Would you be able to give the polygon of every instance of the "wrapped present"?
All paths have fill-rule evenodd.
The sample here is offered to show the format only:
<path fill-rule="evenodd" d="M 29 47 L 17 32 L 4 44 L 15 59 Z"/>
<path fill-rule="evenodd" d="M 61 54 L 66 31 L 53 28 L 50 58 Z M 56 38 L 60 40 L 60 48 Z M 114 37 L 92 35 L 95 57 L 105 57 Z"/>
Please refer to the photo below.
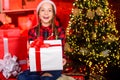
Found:
<path fill-rule="evenodd" d="M 30 69 L 31 73 L 33 71 L 42 71 L 57 70 L 63 70 L 62 55 L 62 45 L 61 40 L 44 40 L 44 43 L 40 42 L 39 41 L 40 45 L 39 45 L 37 41 L 34 42 L 36 42 L 35 46 L 36 47 L 31 47 L 29 50 L 29 59 Z M 36 46 L 37 44 L 39 47 Z"/>
<path fill-rule="evenodd" d="M 11 76 L 15 76 L 13 77 L 17 76 L 21 69 L 19 66 L 19 63 L 17 61 L 17 57 L 15 56 L 12 57 L 10 53 L 5 53 L 5 55 L 3 59 L 0 59 L 0 70 L 5 78 L 7 79 Z"/>
<path fill-rule="evenodd" d="M 19 17 L 18 18 L 18 27 L 22 30 L 30 30 L 28 29 L 32 28 L 33 24 L 32 26 L 32 22 L 28 16 L 21 16 Z"/>
<path fill-rule="evenodd" d="M 36 19 L 35 14 L 31 14 L 29 15 L 23 16 L 19 16 L 18 19 L 18 27 L 20 30 L 21 35 L 24 36 L 28 37 L 28 33 L 29 29 L 35 26 L 36 24 Z"/>
<path fill-rule="evenodd" d="M 3 9 L 6 10 L 13 10 L 22 9 L 22 0 L 16 0 L 18 1 L 14 0 L 3 0 Z M 14 6 L 13 4 L 14 2 Z"/>
<path fill-rule="evenodd" d="M 21 37 L 20 34 L 20 30 L 15 28 L 16 29 L 5 29 L 7 30 L 0 29 L 0 66 L 1 64 L 0 69 L 5 77 L 8 78 L 12 75 L 14 75 L 14 77 L 17 73 L 18 75 L 18 72 L 22 70 L 26 70 L 27 68 L 27 39 L 25 37 Z"/>
<path fill-rule="evenodd" d="M 13 24 L 5 24 L 1 26 L 0 29 L 14 29 L 15 27 L 15 25 Z"/>
<path fill-rule="evenodd" d="M 4 25 L 7 27 L 11 27 L 10 23 L 11 25 L 12 21 L 12 18 L 4 13 L 0 13 L 0 20 L 3 24 Z M 6 25 L 7 24 L 8 24 L 10 25 Z M 13 23 L 12 25 L 14 25 Z"/>

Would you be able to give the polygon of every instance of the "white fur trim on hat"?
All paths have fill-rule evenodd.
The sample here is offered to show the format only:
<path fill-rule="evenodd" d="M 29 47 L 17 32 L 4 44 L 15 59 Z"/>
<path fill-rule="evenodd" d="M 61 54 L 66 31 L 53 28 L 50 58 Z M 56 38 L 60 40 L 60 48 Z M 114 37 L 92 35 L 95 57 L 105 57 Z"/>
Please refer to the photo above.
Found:
<path fill-rule="evenodd" d="M 36 10 L 38 14 L 38 12 L 42 4 L 47 2 L 48 3 L 52 4 L 54 8 L 56 14 L 56 6 L 54 2 L 50 0 L 42 0 L 38 5 Z"/>

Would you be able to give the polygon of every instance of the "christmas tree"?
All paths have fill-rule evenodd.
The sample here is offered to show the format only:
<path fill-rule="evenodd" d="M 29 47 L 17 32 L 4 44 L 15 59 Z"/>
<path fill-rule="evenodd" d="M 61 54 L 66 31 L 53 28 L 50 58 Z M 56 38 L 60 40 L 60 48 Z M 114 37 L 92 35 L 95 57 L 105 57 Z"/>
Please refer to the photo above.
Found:
<path fill-rule="evenodd" d="M 73 2 L 73 7 L 70 15 L 70 19 L 68 25 L 68 26 L 66 29 L 66 37 L 65 52 L 66 54 L 72 61 L 73 66 L 76 66 L 78 69 L 75 71 L 80 71 L 80 66 L 83 65 L 87 66 L 89 68 L 89 72 L 88 70 L 86 70 L 87 74 L 90 73 L 90 75 L 102 75 L 107 72 L 107 67 L 110 66 L 119 66 L 120 68 L 120 43 L 118 31 L 116 28 L 116 23 L 115 21 L 116 19 L 114 15 L 115 11 L 111 9 L 109 4 L 107 0 L 77 0 Z"/>

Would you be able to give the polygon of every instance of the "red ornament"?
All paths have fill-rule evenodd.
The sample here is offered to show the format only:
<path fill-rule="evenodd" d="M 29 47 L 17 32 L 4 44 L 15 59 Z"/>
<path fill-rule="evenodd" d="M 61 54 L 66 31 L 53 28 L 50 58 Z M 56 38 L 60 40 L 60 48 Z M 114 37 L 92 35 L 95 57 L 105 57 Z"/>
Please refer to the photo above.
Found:
<path fill-rule="evenodd" d="M 65 72 L 69 73 L 73 71 L 73 68 L 71 67 L 67 67 L 65 70 Z"/>

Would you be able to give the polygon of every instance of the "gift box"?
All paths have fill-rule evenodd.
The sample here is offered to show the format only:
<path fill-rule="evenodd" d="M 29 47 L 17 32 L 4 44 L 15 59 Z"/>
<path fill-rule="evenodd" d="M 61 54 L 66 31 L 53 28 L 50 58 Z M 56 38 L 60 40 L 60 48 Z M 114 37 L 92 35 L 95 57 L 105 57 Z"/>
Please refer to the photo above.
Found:
<path fill-rule="evenodd" d="M 32 28 L 32 22 L 28 16 L 21 16 L 19 17 L 18 18 L 18 27 L 22 30 L 30 30 L 28 29 Z"/>
<path fill-rule="evenodd" d="M 18 1 L 14 0 L 3 0 L 3 9 L 6 10 L 13 10 L 22 9 L 22 0 L 16 0 Z M 14 2 L 14 6 L 13 4 Z"/>
<path fill-rule="evenodd" d="M 0 29 L 0 71 L 2 71 L 3 75 L 7 78 L 9 78 L 11 74 L 15 75 L 17 72 L 12 73 L 15 69 L 18 70 L 19 68 L 19 71 L 22 71 L 27 69 L 27 39 L 24 37 L 20 36 L 20 30 L 17 28 L 13 29 L 9 29 L 3 30 L 5 29 Z"/>
<path fill-rule="evenodd" d="M 29 29 L 33 28 L 36 24 L 37 20 L 36 21 L 36 16 L 33 14 L 29 14 L 31 15 L 23 16 L 19 16 L 18 19 L 18 27 L 20 30 L 21 35 L 28 37 L 28 33 Z"/>
<path fill-rule="evenodd" d="M 9 44 L 11 44 L 9 45 L 10 47 L 9 48 L 11 48 L 17 45 L 17 44 L 14 43 L 19 42 L 17 41 L 20 36 L 20 30 L 19 29 L 0 29 L 0 53 L 1 55 L 0 55 L 0 59 L 3 59 L 3 56 L 4 56 L 4 43 L 3 42 L 4 42 L 3 38 L 8 37 L 9 38 Z M 13 50 L 13 49 L 17 50 L 14 48 L 13 49 L 9 49 L 11 53 L 13 55 L 13 54 L 16 54 L 16 51 Z M 11 45 L 14 45 L 14 46 Z M 13 41 L 12 40 L 13 40 Z M 16 40 L 16 41 L 15 41 Z M 12 50 L 12 51 L 11 50 Z"/>
<path fill-rule="evenodd" d="M 29 50 L 29 58 L 30 70 L 31 72 L 38 71 L 43 71 L 58 70 L 63 70 L 62 55 L 62 45 L 61 40 L 44 40 L 44 42 L 43 46 L 40 46 L 40 48 L 35 47 L 31 47 Z M 46 45 L 47 43 L 47 47 Z"/>

